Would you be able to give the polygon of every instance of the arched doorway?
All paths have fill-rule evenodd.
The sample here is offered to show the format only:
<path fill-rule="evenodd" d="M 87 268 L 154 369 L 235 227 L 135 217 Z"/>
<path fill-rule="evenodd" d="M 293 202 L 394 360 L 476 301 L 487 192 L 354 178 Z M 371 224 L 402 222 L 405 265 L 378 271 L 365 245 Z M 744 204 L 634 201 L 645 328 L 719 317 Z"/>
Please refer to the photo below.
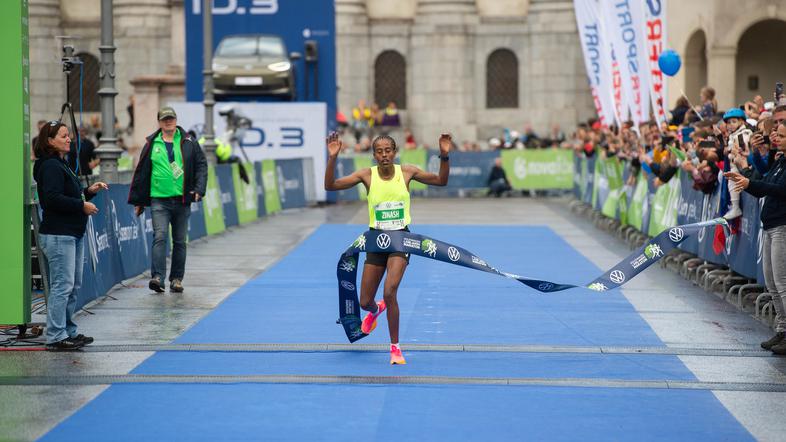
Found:
<path fill-rule="evenodd" d="M 380 54 L 376 59 L 374 67 L 374 95 L 375 101 L 383 110 L 389 102 L 394 102 L 398 109 L 406 109 L 407 105 L 406 74 L 406 60 L 399 52 L 392 50 L 386 50 Z"/>
<path fill-rule="evenodd" d="M 697 104 L 699 97 L 700 89 L 707 84 L 707 66 L 706 43 L 706 36 L 704 30 L 697 30 L 692 35 L 688 41 L 685 51 L 685 93 L 692 103 Z M 671 106 L 675 103 L 668 103 Z"/>
<path fill-rule="evenodd" d="M 779 20 L 771 19 L 759 22 L 749 27 L 742 35 L 738 43 L 736 57 L 735 104 L 742 104 L 757 95 L 761 95 L 765 101 L 772 101 L 775 82 L 780 81 L 786 83 L 786 59 L 781 55 L 786 43 L 786 22 Z"/>

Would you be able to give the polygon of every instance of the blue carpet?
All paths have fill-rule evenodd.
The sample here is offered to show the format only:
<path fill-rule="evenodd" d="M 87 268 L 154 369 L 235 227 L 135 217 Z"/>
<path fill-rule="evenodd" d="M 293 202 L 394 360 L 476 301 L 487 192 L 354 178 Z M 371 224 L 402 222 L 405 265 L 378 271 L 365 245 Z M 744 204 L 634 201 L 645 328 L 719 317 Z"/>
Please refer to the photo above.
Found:
<path fill-rule="evenodd" d="M 46 435 L 43 440 L 343 440 L 351 438 L 374 440 L 750 440 L 751 436 L 708 391 L 544 387 L 285 385 L 139 385 L 114 385 Z M 664 345 L 618 290 L 599 294 L 582 288 L 545 296 L 514 281 L 413 256 L 399 294 L 402 340 L 409 365 L 390 368 L 386 353 L 196 353 L 158 352 L 134 370 L 134 374 L 195 374 L 434 375 L 438 376 L 651 379 L 695 380 L 677 357 L 656 355 L 543 354 L 406 352 L 406 343 L 604 345 Z M 342 330 L 337 324 L 336 263 L 339 254 L 362 230 L 361 226 L 324 225 L 269 271 L 246 284 L 178 339 L 177 343 L 244 343 L 347 342 Z M 463 246 L 501 270 L 560 282 L 585 283 L 600 274 L 599 270 L 547 227 L 455 226 L 417 226 L 412 230 Z M 387 343 L 387 322 L 381 318 L 378 330 L 363 343 Z"/>

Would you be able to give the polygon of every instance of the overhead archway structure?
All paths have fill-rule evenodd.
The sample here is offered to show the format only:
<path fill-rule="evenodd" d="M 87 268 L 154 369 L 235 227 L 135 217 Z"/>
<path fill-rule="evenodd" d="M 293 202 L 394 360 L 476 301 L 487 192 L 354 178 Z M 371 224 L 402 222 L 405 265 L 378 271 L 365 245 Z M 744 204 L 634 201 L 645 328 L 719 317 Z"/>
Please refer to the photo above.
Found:
<path fill-rule="evenodd" d="M 707 71 L 707 39 L 706 34 L 703 29 L 698 29 L 692 34 L 687 43 L 684 54 L 685 87 L 684 91 L 688 98 L 692 102 L 697 102 L 701 88 L 708 84 Z M 670 106 L 675 103 L 669 103 Z"/>
<path fill-rule="evenodd" d="M 738 43 L 735 63 L 736 67 L 735 84 L 735 105 L 743 104 L 757 95 L 761 95 L 766 102 L 774 99 L 774 87 L 776 82 L 786 82 L 786 59 L 780 55 L 782 51 L 786 46 L 786 20 L 772 19 L 758 22 L 749 27 L 741 36 Z"/>

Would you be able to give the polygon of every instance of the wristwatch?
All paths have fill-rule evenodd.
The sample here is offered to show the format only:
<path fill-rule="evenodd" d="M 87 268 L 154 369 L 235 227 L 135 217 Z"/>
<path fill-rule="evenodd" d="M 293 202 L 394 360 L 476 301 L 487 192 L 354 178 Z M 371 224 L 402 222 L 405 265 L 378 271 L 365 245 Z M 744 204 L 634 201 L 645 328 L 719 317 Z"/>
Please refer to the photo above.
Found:
<path fill-rule="evenodd" d="M 439 155 L 440 160 L 443 161 L 448 161 L 449 159 L 449 155 Z"/>

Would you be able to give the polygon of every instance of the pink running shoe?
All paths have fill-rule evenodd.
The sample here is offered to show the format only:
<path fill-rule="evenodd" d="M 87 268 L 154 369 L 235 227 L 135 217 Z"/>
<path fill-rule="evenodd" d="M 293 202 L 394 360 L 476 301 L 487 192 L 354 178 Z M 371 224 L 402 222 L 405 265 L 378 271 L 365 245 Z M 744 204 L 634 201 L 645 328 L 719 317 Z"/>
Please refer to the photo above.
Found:
<path fill-rule="evenodd" d="M 406 361 L 399 347 L 397 347 L 391 344 L 390 357 L 390 365 L 406 365 Z"/>
<path fill-rule="evenodd" d="M 369 312 L 363 320 L 361 326 L 361 330 L 364 334 L 368 335 L 376 328 L 377 324 L 377 320 L 378 316 L 385 311 L 386 307 L 384 300 L 382 300 L 377 303 L 378 309 L 376 313 Z"/>

